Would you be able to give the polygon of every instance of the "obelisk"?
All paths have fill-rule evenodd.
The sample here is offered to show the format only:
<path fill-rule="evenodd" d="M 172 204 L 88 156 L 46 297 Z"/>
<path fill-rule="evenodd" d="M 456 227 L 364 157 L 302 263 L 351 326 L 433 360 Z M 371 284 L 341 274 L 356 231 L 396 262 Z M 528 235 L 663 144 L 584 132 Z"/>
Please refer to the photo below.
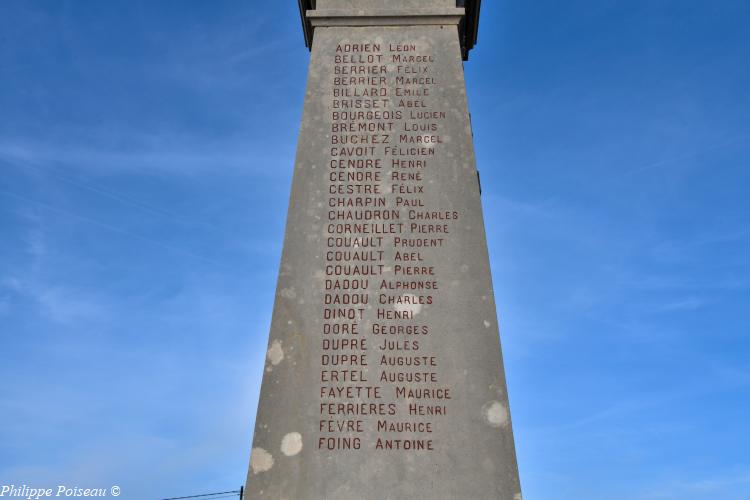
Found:
<path fill-rule="evenodd" d="M 476 41 L 480 0 L 300 0 L 303 28 L 311 57 L 280 271 L 246 487 L 246 498 L 282 500 L 519 500 L 521 496 L 468 110 L 462 62 Z"/>

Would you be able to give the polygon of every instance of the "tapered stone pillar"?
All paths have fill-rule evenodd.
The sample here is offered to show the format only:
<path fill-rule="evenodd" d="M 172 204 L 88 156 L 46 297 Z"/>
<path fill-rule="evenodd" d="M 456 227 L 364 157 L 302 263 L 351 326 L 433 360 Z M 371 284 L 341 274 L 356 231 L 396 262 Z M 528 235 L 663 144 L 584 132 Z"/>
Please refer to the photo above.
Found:
<path fill-rule="evenodd" d="M 521 496 L 473 147 L 462 63 L 475 41 L 480 3 L 438 0 L 301 0 L 303 26 L 311 57 L 282 258 L 246 488 L 247 499 L 302 500 L 519 500 Z"/>

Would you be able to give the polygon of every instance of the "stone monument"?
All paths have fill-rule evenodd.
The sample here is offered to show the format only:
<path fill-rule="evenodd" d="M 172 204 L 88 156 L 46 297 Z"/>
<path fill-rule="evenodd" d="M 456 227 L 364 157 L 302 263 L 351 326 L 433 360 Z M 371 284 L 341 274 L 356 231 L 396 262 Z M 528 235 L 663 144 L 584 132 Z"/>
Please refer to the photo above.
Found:
<path fill-rule="evenodd" d="M 311 57 L 281 264 L 246 488 L 246 498 L 284 500 L 519 500 L 521 496 L 475 162 L 462 63 L 476 39 L 480 0 L 300 0 L 303 28 Z"/>

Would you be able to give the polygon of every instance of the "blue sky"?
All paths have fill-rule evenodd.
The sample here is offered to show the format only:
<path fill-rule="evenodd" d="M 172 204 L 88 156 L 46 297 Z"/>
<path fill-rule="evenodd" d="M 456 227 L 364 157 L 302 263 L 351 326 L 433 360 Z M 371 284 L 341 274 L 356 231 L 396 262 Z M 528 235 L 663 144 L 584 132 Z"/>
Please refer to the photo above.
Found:
<path fill-rule="evenodd" d="M 0 484 L 122 486 L 124 498 L 142 499 L 234 489 L 244 481 L 280 254 L 308 60 L 294 2 L 84 1 L 9 1 L 0 3 L 0 365 Z M 484 1 L 478 44 L 465 67 L 522 482 L 525 500 L 747 500 L 750 496 L 750 202 L 747 194 L 750 183 L 750 4 L 744 0 Z"/>

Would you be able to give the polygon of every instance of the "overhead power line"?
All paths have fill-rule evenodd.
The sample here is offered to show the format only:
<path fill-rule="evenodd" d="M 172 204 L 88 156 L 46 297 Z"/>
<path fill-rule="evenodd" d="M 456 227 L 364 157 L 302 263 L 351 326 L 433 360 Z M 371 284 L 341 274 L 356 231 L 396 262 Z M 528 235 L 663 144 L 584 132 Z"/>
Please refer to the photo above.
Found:
<path fill-rule="evenodd" d="M 231 490 L 233 491 L 228 491 L 195 495 L 175 497 L 165 498 L 160 500 L 182 500 L 189 499 L 204 498 L 209 500 L 213 500 L 219 498 L 226 498 L 240 495 L 241 490 Z"/>

